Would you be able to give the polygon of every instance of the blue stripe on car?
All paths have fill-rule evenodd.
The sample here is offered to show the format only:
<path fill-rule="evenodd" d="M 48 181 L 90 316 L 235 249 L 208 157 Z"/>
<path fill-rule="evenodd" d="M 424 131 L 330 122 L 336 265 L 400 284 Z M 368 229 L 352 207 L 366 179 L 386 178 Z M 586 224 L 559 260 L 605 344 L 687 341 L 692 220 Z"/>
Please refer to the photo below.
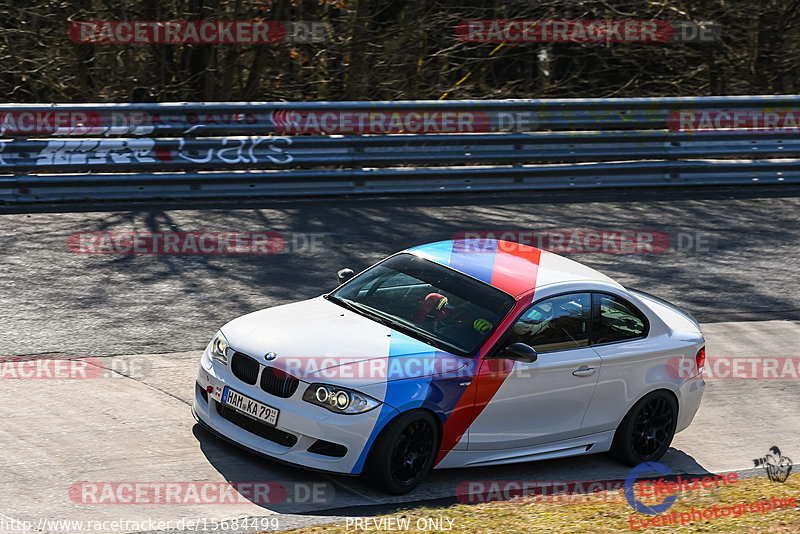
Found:
<path fill-rule="evenodd" d="M 396 413 L 395 406 L 401 411 L 422 406 L 427 396 L 431 377 L 409 378 L 394 380 L 393 369 L 398 368 L 392 365 L 392 360 L 410 356 L 418 358 L 423 362 L 428 359 L 435 358 L 435 349 L 429 345 L 396 331 L 392 331 L 387 362 L 387 384 L 384 403 L 380 408 L 380 413 L 366 444 L 353 468 L 352 473 L 360 473 L 362 469 L 370 448 L 379 433 Z M 403 370 L 403 364 L 399 364 L 399 368 Z"/>

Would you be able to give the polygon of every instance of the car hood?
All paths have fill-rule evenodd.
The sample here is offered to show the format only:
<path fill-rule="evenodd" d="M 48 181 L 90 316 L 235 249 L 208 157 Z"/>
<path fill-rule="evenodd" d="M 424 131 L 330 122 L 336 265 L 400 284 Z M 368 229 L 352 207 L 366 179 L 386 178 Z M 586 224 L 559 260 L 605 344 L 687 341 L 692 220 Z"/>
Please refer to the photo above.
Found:
<path fill-rule="evenodd" d="M 228 323 L 221 329 L 232 349 L 249 355 L 264 365 L 271 366 L 307 382 L 321 382 L 349 387 L 354 387 L 402 379 L 429 377 L 451 373 L 468 365 L 472 360 L 444 352 L 395 330 L 340 306 L 321 297 L 262 310 L 242 316 Z"/>

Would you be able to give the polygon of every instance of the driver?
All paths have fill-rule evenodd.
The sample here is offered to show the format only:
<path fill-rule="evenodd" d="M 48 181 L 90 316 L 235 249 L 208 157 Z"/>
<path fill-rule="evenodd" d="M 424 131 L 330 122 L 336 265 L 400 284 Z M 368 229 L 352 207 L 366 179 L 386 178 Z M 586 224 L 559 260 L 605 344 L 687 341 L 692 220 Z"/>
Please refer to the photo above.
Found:
<path fill-rule="evenodd" d="M 411 318 L 412 322 L 420 326 L 431 325 L 444 319 L 449 311 L 448 301 L 447 297 L 439 293 L 429 293 L 418 306 Z"/>

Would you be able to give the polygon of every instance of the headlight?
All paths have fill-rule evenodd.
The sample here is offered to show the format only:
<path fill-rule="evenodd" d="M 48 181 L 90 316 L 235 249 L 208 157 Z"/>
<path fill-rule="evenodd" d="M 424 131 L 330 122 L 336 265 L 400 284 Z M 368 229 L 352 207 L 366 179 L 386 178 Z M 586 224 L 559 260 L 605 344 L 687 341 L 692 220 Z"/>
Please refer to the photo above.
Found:
<path fill-rule="evenodd" d="M 323 384 L 311 384 L 306 390 L 303 396 L 304 400 L 313 404 L 321 406 L 333 412 L 343 414 L 356 414 L 366 412 L 380 405 L 380 402 L 362 393 L 342 387 Z"/>
<path fill-rule="evenodd" d="M 224 364 L 227 364 L 227 358 L 229 345 L 227 340 L 220 330 L 218 331 L 212 340 L 210 346 L 210 353 L 212 358 Z"/>

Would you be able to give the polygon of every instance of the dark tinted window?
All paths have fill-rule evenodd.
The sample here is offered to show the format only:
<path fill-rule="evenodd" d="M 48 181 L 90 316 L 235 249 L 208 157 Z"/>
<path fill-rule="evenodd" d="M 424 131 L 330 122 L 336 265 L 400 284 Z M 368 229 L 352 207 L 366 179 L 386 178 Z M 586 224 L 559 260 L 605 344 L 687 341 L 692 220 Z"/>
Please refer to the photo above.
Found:
<path fill-rule="evenodd" d="M 592 344 L 598 344 L 626 340 L 645 336 L 647 331 L 647 322 L 643 314 L 631 304 L 613 295 L 602 293 L 594 293 L 593 297 L 594 315 L 594 322 L 592 330 Z"/>
<path fill-rule="evenodd" d="M 587 346 L 589 338 L 589 326 L 591 313 L 591 298 L 589 293 L 573 293 L 549 298 L 541 301 L 528 308 L 510 329 L 510 333 L 505 343 L 507 345 L 516 342 L 521 342 L 529 345 L 539 352 L 543 352 Z"/>

